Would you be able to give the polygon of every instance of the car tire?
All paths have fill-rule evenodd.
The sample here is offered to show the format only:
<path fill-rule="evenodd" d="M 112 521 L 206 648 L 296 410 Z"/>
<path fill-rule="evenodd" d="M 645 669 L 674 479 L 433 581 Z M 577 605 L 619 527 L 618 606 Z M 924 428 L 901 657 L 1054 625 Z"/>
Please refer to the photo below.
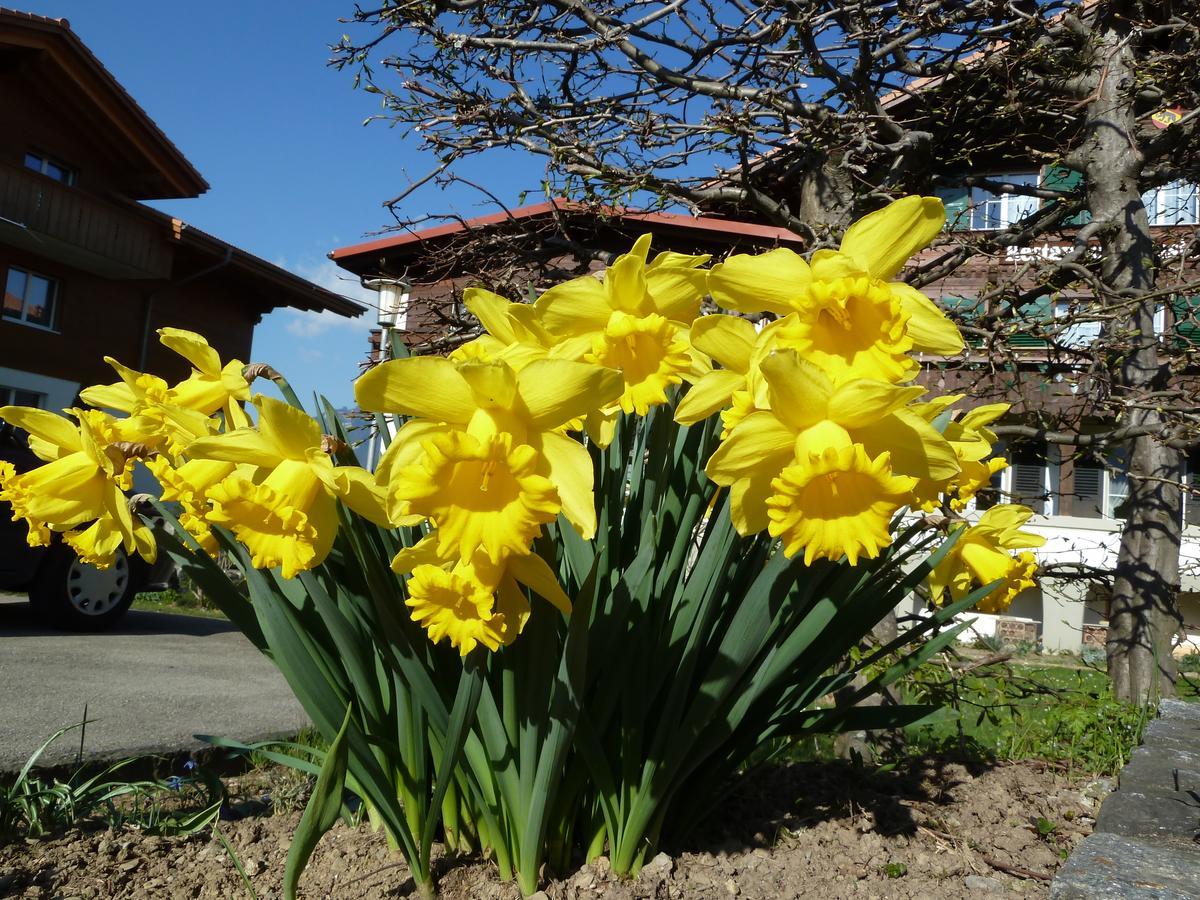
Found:
<path fill-rule="evenodd" d="M 113 564 L 107 569 L 100 569 L 82 562 L 66 544 L 57 543 L 49 550 L 29 588 L 29 596 L 36 619 L 45 626 L 76 631 L 99 631 L 110 627 L 125 614 L 139 589 L 141 570 L 140 560 L 128 556 L 122 548 L 118 548 Z"/>

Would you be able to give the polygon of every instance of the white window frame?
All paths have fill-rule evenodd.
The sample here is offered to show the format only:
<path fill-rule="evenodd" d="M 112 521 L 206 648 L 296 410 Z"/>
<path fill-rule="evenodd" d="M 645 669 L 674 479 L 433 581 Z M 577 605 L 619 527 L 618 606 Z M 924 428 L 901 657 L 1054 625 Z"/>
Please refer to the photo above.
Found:
<path fill-rule="evenodd" d="M 1011 226 L 1038 209 L 1040 202 L 1037 197 L 1010 193 L 995 194 L 982 188 L 972 187 L 969 193 L 969 228 L 976 231 L 1001 230 Z M 1040 174 L 1036 172 L 1012 172 L 984 176 L 989 180 L 997 182 L 1021 183 L 1026 180 L 1031 180 L 1029 186 L 1036 188 L 1040 183 Z M 990 212 L 995 212 L 994 219 Z"/>
<path fill-rule="evenodd" d="M 39 409 L 46 409 L 47 395 L 43 392 L 31 390 L 27 388 L 0 383 L 0 406 L 9 406 L 13 405 L 26 406 L 32 406 Z M 17 397 L 19 393 L 33 396 L 34 403 L 20 402 L 23 398 Z"/>
<path fill-rule="evenodd" d="M 75 185 L 77 174 L 74 168 L 63 163 L 59 160 L 31 150 L 25 152 L 25 167 L 29 169 L 68 187 Z M 46 171 L 48 165 L 52 165 L 64 174 L 64 178 L 58 178 Z M 31 165 L 31 160 L 37 160 L 38 166 Z"/>
<path fill-rule="evenodd" d="M 62 280 L 26 268 L 22 266 L 10 265 L 4 271 L 4 296 L 7 297 L 7 284 L 12 272 L 16 271 L 25 274 L 25 292 L 27 296 L 31 278 L 38 278 L 48 283 L 49 325 L 29 320 L 27 310 L 27 300 L 25 295 L 21 297 L 22 306 L 20 316 L 10 314 L 6 308 L 0 308 L 0 321 L 14 323 L 51 332 L 58 333 L 62 288 Z"/>
<path fill-rule="evenodd" d="M 1046 498 L 1041 502 L 1042 510 L 1035 509 L 1035 514 L 1046 517 L 1058 515 L 1060 508 L 1060 482 L 1061 462 L 1056 446 L 1051 445 L 1046 448 L 1046 461 L 1041 467 L 1042 492 Z M 1022 501 L 1014 496 L 1014 473 L 1016 465 L 1029 465 L 1025 463 L 1017 463 L 1008 455 L 1011 448 L 997 448 L 997 453 L 1006 457 L 1009 461 L 1009 465 L 999 473 L 1001 498 L 1000 503 L 1016 503 Z"/>
<path fill-rule="evenodd" d="M 1182 180 L 1178 180 L 1154 188 L 1142 195 L 1142 201 L 1147 211 L 1149 224 L 1153 226 L 1184 226 L 1200 224 L 1200 193 L 1196 185 Z"/>

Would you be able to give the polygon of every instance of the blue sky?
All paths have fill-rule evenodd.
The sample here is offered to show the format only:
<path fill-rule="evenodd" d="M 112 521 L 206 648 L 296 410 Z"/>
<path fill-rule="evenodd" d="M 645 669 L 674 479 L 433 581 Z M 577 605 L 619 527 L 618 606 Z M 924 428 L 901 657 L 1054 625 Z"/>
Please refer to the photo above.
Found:
<path fill-rule="evenodd" d="M 30 12 L 69 19 L 72 28 L 209 181 L 211 190 L 201 198 L 154 204 L 185 221 L 331 289 L 360 300 L 374 299 L 325 257 L 332 248 L 357 242 L 394 221 L 381 204 L 432 165 L 400 130 L 379 122 L 364 128 L 363 121 L 381 110 L 376 96 L 352 89 L 351 74 L 327 68 L 328 49 L 348 27 L 337 20 L 352 13 L 353 1 L 325 0 L 181 3 L 141 0 L 18 0 L 10 5 Z M 356 320 L 280 309 L 265 318 L 255 334 L 253 357 L 283 370 L 305 398 L 318 389 L 339 406 L 353 403 L 351 382 L 364 355 L 371 313 Z M 425 191 L 413 197 L 404 212 L 445 212 L 448 206 L 471 215 L 479 214 L 475 197 L 454 198 Z M 492 181 L 488 185 L 513 202 L 520 186 Z"/>

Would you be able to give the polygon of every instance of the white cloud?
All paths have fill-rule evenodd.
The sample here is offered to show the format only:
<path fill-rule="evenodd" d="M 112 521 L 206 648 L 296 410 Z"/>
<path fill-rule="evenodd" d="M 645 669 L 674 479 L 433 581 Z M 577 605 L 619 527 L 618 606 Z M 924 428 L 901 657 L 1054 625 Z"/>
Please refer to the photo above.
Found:
<path fill-rule="evenodd" d="M 328 290 L 372 307 L 378 302 L 378 294 L 362 287 L 357 277 L 339 268 L 329 258 L 291 264 L 287 260 L 277 260 L 276 264 Z M 358 318 L 349 318 L 326 311 L 312 312 L 286 308 L 283 312 L 285 333 L 302 340 L 310 340 L 326 334 L 331 331 L 345 331 L 366 332 L 375 319 L 369 310 Z"/>

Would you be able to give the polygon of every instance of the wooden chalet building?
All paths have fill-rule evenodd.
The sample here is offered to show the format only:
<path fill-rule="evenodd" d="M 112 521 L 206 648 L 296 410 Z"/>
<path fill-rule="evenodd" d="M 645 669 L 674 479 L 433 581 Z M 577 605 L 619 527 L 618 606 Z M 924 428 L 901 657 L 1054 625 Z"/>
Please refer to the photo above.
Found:
<path fill-rule="evenodd" d="M 168 325 L 202 332 L 224 358 L 248 359 L 254 327 L 265 313 L 279 307 L 329 311 L 346 316 L 360 316 L 363 307 L 140 202 L 195 198 L 210 186 L 64 21 L 0 8 L 0 103 L 6 122 L 0 138 L 0 272 L 5 288 L 0 327 L 0 402 L 59 409 L 72 405 L 81 387 L 115 379 L 102 357 L 109 354 L 127 365 L 175 379 L 187 375 L 187 362 L 159 345 L 155 330 Z"/>

